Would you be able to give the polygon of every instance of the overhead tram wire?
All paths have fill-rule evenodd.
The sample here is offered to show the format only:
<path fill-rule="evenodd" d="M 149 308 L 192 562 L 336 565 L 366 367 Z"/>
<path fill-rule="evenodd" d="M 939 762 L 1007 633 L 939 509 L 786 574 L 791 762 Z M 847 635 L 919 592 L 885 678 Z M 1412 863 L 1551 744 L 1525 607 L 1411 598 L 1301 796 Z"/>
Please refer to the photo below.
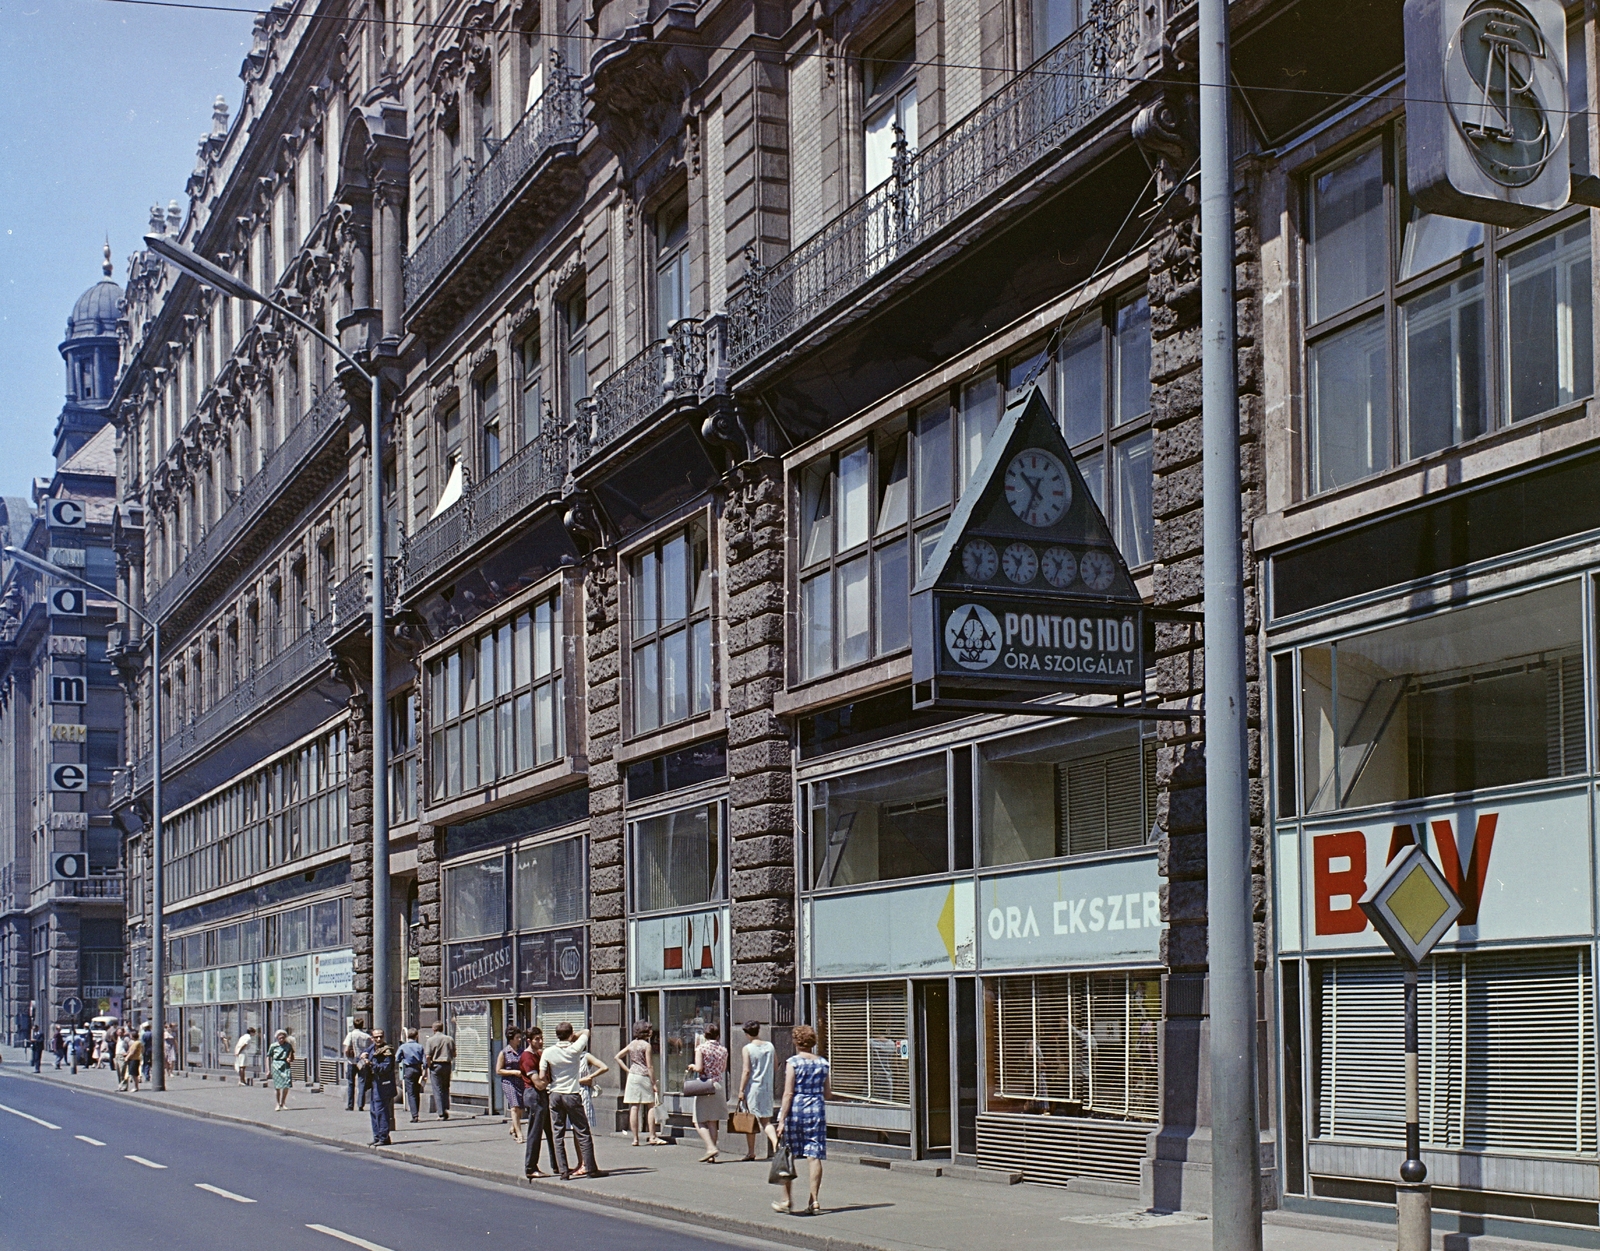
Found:
<path fill-rule="evenodd" d="M 1009 67 L 1008 72 L 1019 75 L 1025 71 L 1039 76 L 1197 89 L 1210 85 L 1187 79 L 1040 68 L 1035 64 Z M 1389 89 L 1355 92 L 1234 82 L 1234 90 L 1281 95 L 1315 96 L 1357 104 L 1385 99 L 1390 93 Z M 267 10 L 248 6 L 209 4 L 193 0 L 97 0 L 101 3 L 182 10 L 266 16 Z M 921 67 L 993 72 L 996 67 L 947 61 L 907 59 L 904 64 Z M 308 21 L 336 22 L 348 26 L 372 25 L 377 19 L 361 16 L 308 13 L 299 15 Z M 382 24 L 417 29 L 459 30 L 461 24 L 388 18 Z M 552 38 L 597 44 L 614 42 L 611 38 L 581 33 L 553 33 Z M 1397 103 L 1469 104 L 1444 98 L 1402 94 Z M 830 57 L 846 62 L 863 63 L 876 58 L 836 50 Z M 1589 116 L 1590 109 L 1547 109 L 1548 114 L 1576 118 Z M 744 44 L 705 44 L 701 50 L 736 52 L 747 50 Z"/>

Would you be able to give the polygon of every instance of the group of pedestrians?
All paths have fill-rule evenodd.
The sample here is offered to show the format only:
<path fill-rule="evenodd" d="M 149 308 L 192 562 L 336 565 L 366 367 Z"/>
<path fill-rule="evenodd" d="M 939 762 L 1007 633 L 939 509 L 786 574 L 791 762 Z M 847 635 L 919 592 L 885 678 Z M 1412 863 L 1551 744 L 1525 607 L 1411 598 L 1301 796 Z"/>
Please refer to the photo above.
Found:
<path fill-rule="evenodd" d="M 594 1117 L 593 1082 L 611 1069 L 589 1051 L 590 1031 L 576 1031 L 569 1022 L 557 1024 L 555 1041 L 548 1046 L 541 1027 L 513 1028 L 495 1064 L 507 1108 L 511 1111 L 511 1133 L 524 1147 L 524 1174 L 529 1181 L 548 1176 L 540 1166 L 543 1148 L 548 1146 L 550 1163 L 563 1180 L 601 1175 L 594 1154 L 593 1131 Z M 577 1158 L 577 1168 L 569 1166 L 566 1141 L 571 1134 Z"/>
<path fill-rule="evenodd" d="M 412 1123 L 419 1121 L 423 1078 L 429 1078 L 435 1111 L 444 1120 L 449 1120 L 451 1079 L 456 1055 L 454 1039 L 444 1031 L 443 1021 L 436 1021 L 425 1045 L 418 1041 L 418 1030 L 410 1027 L 398 1049 L 389 1046 L 384 1029 L 366 1030 L 364 1017 L 356 1017 L 342 1043 L 346 1064 L 346 1111 L 369 1111 L 374 1146 L 392 1145 L 396 1101 L 403 1095 Z"/>
<path fill-rule="evenodd" d="M 118 1076 L 118 1090 L 138 1093 L 142 1083 L 149 1080 L 153 1054 L 150 1026 L 147 1021 L 138 1031 L 119 1025 L 108 1027 L 97 1041 L 87 1032 L 75 1029 L 69 1034 L 55 1024 L 47 1041 L 37 1024 L 30 1029 L 26 1043 L 32 1068 L 36 1073 L 41 1071 L 44 1052 L 48 1047 L 58 1070 L 68 1064 L 74 1074 L 81 1068 L 112 1067 Z"/>

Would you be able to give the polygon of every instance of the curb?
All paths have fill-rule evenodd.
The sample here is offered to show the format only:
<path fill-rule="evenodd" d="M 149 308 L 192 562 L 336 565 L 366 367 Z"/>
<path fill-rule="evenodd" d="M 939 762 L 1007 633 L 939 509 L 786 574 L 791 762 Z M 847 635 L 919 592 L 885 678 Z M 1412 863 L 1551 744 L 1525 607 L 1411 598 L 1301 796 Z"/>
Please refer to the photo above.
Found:
<path fill-rule="evenodd" d="M 507 1186 L 527 1196 L 568 1206 L 596 1206 L 746 1238 L 821 1251 L 905 1251 L 904 1243 L 899 1247 L 830 1235 L 810 1234 L 801 1229 L 699 1211 L 650 1200 L 583 1189 L 543 1194 L 519 1175 L 440 1160 L 396 1148 L 376 1150 L 335 1137 L 211 1111 L 146 1103 L 145 1107 L 164 1113 L 259 1130 L 281 1136 L 296 1138 L 376 1158 Z M 72 1086 L 66 1086 L 77 1093 L 116 1100 L 119 1092 Z M 553 1180 L 551 1188 L 563 1186 L 559 1180 Z"/>

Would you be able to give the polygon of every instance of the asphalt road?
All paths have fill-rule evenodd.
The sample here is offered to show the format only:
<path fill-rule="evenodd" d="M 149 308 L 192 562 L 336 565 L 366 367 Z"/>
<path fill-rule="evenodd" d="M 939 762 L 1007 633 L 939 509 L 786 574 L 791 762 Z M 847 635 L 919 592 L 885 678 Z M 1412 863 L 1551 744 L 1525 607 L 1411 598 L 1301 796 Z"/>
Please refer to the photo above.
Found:
<path fill-rule="evenodd" d="M 254 1246 L 276 1251 L 453 1251 L 457 1248 L 624 1246 L 646 1238 L 653 1251 L 692 1251 L 773 1245 L 711 1236 L 701 1229 L 546 1199 L 531 1192 L 383 1160 L 378 1153 L 345 1149 L 139 1106 L 136 1098 L 113 1099 L 7 1072 L 0 1085 L 0 1251 L 55 1251 L 64 1246 L 99 1245 L 172 1251 L 216 1251 L 220 1247 Z"/>

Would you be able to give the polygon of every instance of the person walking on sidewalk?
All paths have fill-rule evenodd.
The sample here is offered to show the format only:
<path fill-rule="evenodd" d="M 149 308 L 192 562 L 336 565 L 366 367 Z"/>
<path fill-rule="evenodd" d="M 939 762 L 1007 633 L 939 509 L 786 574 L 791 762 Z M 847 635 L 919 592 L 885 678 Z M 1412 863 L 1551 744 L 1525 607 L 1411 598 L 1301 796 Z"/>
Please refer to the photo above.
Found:
<path fill-rule="evenodd" d="M 42 1056 L 44 1049 L 44 1040 L 43 1033 L 36 1024 L 31 1027 L 27 1040 L 27 1044 L 30 1054 L 32 1068 L 37 1073 L 41 1071 Z"/>
<path fill-rule="evenodd" d="M 589 1035 L 587 1030 L 575 1035 L 572 1024 L 563 1021 L 556 1029 L 557 1042 L 542 1053 L 541 1072 L 549 1083 L 551 1109 L 553 1122 L 555 1163 L 563 1181 L 575 1177 L 594 1177 L 600 1175 L 595 1159 L 591 1130 L 584 1112 L 579 1083 L 588 1046 Z M 575 1137 L 580 1166 L 569 1172 L 565 1146 L 565 1135 L 570 1127 Z"/>
<path fill-rule="evenodd" d="M 251 1024 L 233 1044 L 234 1064 L 239 1086 L 245 1085 L 247 1069 L 251 1057 L 255 1053 L 257 1038 L 257 1027 Z"/>
<path fill-rule="evenodd" d="M 142 1076 L 145 1081 L 149 1081 L 154 1049 L 152 1043 L 152 1029 L 150 1024 L 147 1020 L 141 1027 L 139 1038 L 142 1058 Z"/>
<path fill-rule="evenodd" d="M 450 1090 L 451 1076 L 456 1056 L 456 1046 L 454 1038 L 444 1032 L 444 1022 L 435 1021 L 425 1047 L 426 1066 L 430 1076 L 435 1108 L 442 1120 L 448 1120 L 450 1113 Z"/>
<path fill-rule="evenodd" d="M 373 1135 L 372 1146 L 390 1146 L 393 1126 L 396 1092 L 395 1053 L 386 1043 L 384 1029 L 375 1027 L 366 1046 L 355 1061 L 370 1095 L 370 1119 Z"/>
<path fill-rule="evenodd" d="M 746 1134 L 748 1151 L 743 1159 L 750 1162 L 756 1159 L 756 1143 L 758 1133 L 768 1139 L 767 1158 L 771 1158 L 777 1144 L 777 1133 L 772 1124 L 774 1096 L 773 1083 L 774 1049 L 771 1043 L 760 1039 L 760 1023 L 751 1020 L 743 1028 L 748 1040 L 742 1051 L 739 1103 L 740 1109 L 755 1118 L 757 1130 Z"/>
<path fill-rule="evenodd" d="M 127 1031 L 117 1028 L 114 1046 L 114 1064 L 119 1080 L 118 1090 L 124 1091 L 128 1090 L 127 1063 L 129 1040 Z"/>
<path fill-rule="evenodd" d="M 779 1114 L 779 1131 L 797 1165 L 802 1158 L 810 1161 L 809 1199 L 807 1210 L 812 1216 L 821 1213 L 819 1195 L 826 1149 L 826 1126 L 825 1103 L 832 1096 L 829 1061 L 814 1054 L 817 1038 L 813 1027 L 800 1023 L 794 1027 L 792 1037 L 796 1052 L 786 1063 L 785 1089 Z M 771 1204 L 775 1211 L 793 1213 L 792 1178 L 784 1182 L 785 1199 Z"/>
<path fill-rule="evenodd" d="M 419 1121 L 420 1101 L 420 1090 L 425 1063 L 423 1047 L 417 1040 L 417 1029 L 413 1027 L 406 1030 L 406 1038 L 396 1052 L 396 1059 L 407 1108 L 412 1123 Z"/>
<path fill-rule="evenodd" d="M 59 1025 L 53 1025 L 50 1041 L 50 1049 L 55 1058 L 55 1068 L 59 1071 L 67 1057 L 67 1049 L 66 1042 Z"/>
<path fill-rule="evenodd" d="M 354 1017 L 352 1027 L 343 1040 L 343 1053 L 347 1061 L 347 1111 L 366 1110 L 369 1084 L 358 1063 L 359 1057 L 371 1046 L 372 1038 L 364 1028 L 364 1017 Z"/>
<path fill-rule="evenodd" d="M 510 1114 L 510 1134 L 519 1144 L 524 1142 L 522 1125 L 524 1082 L 520 1065 L 523 1048 L 523 1030 L 513 1027 L 508 1034 L 507 1040 L 497 1059 L 496 1073 L 500 1080 L 504 1106 Z"/>
<path fill-rule="evenodd" d="M 684 1092 L 695 1096 L 694 1124 L 708 1152 L 701 1159 L 701 1163 L 716 1163 L 718 1155 L 718 1134 L 721 1123 L 727 1116 L 727 1104 L 723 1088 L 729 1055 L 727 1048 L 720 1043 L 720 1027 L 714 1023 L 705 1026 L 696 1048 L 694 1060 L 687 1068 L 697 1075 L 695 1079 L 685 1081 Z"/>
<path fill-rule="evenodd" d="M 544 1044 L 542 1030 L 536 1026 L 529 1028 L 519 1065 L 524 1079 L 524 1105 L 526 1110 L 524 1168 L 525 1177 L 530 1180 L 547 1176 L 540 1168 L 541 1145 L 548 1145 L 550 1161 L 555 1168 L 556 1150 L 551 1120 L 548 1085 L 542 1071 Z"/>
<path fill-rule="evenodd" d="M 287 1097 L 292 1085 L 292 1066 L 294 1058 L 294 1048 L 290 1043 L 287 1031 L 280 1028 L 275 1032 L 274 1041 L 267 1053 L 271 1083 L 274 1091 L 275 1111 L 286 1110 Z"/>
<path fill-rule="evenodd" d="M 145 1061 L 144 1044 L 140 1035 L 135 1035 L 130 1038 L 125 1070 L 128 1083 L 131 1087 L 133 1093 L 139 1093 L 142 1067 Z"/>
<path fill-rule="evenodd" d="M 177 1046 L 172 1024 L 164 1025 L 162 1044 L 162 1060 L 165 1066 L 165 1072 L 169 1077 L 175 1072 L 177 1061 Z"/>
<path fill-rule="evenodd" d="M 593 1087 L 596 1080 L 610 1071 L 610 1067 L 591 1052 L 586 1051 L 580 1060 L 579 1088 L 586 1119 L 593 1133 L 599 1122 L 594 1101 Z"/>
<path fill-rule="evenodd" d="M 653 1067 L 653 1049 L 650 1039 L 654 1029 L 646 1019 L 635 1022 L 632 1039 L 614 1058 L 626 1075 L 623 1100 L 629 1111 L 629 1126 L 634 1148 L 640 1145 L 641 1119 L 645 1122 L 649 1145 L 665 1145 L 665 1141 L 657 1136 L 654 1120 L 656 1106 L 659 1102 L 659 1089 Z"/>

